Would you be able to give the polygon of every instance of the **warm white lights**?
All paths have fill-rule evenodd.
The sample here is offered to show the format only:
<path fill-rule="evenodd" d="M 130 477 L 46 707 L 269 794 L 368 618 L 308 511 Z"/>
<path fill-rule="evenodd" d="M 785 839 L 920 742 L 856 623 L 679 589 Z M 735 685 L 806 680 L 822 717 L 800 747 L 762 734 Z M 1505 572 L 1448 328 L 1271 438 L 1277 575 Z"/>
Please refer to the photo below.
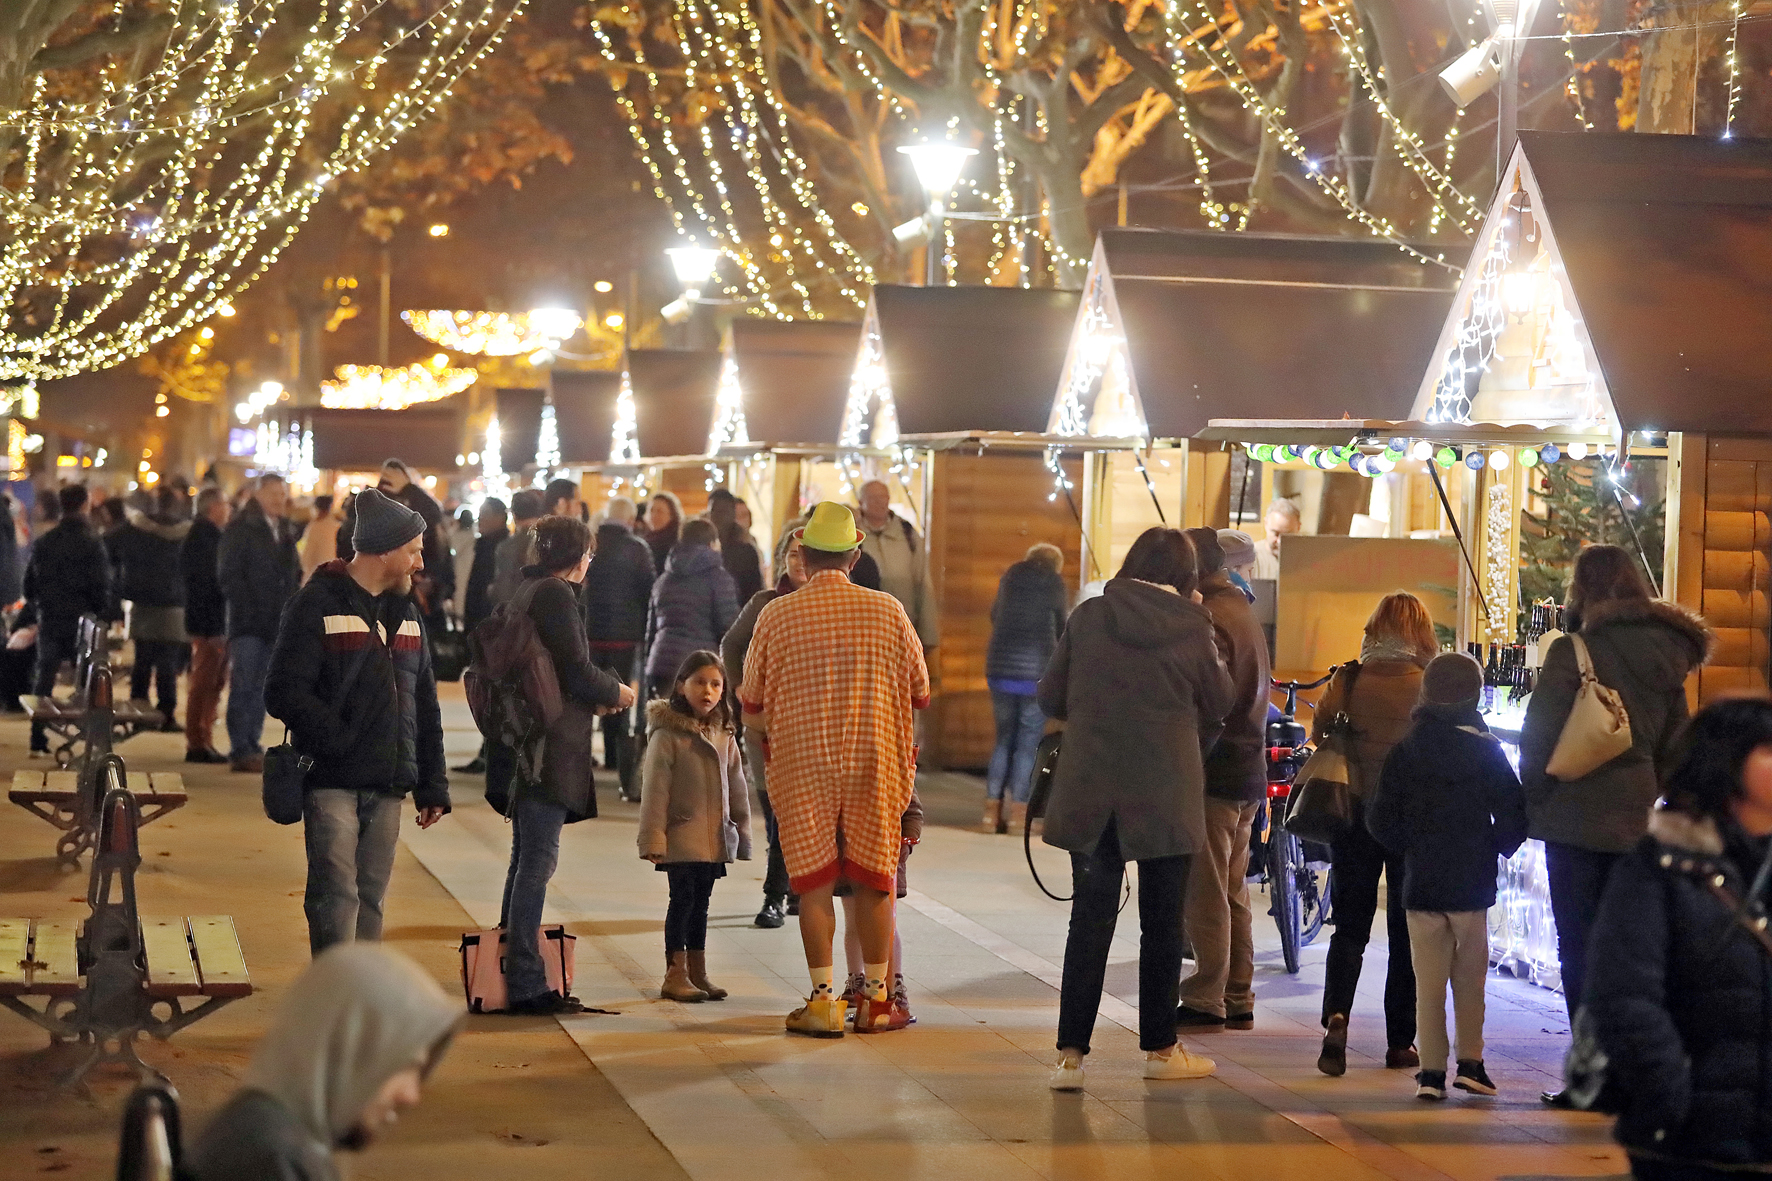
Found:
<path fill-rule="evenodd" d="M 285 388 L 277 381 L 265 381 L 243 402 L 236 405 L 235 412 L 240 423 L 244 424 L 283 398 Z"/>
<path fill-rule="evenodd" d="M 691 244 L 665 250 L 678 280 L 692 300 L 699 298 L 701 289 L 713 278 L 717 264 L 721 256 L 720 251 Z"/>
<path fill-rule="evenodd" d="M 493 356 L 512 356 L 556 347 L 576 333 L 583 322 L 577 313 L 565 308 L 540 308 L 525 314 L 438 310 L 411 310 L 402 312 L 401 317 L 415 333 L 435 344 L 459 353 Z"/>
<path fill-rule="evenodd" d="M 913 145 L 900 146 L 897 150 L 909 158 L 921 185 L 932 201 L 944 201 L 958 181 L 960 173 L 969 159 L 978 154 L 975 149 L 948 142 L 927 142 Z"/>
<path fill-rule="evenodd" d="M 335 381 L 322 382 L 321 405 L 328 408 L 399 410 L 413 405 L 440 400 L 461 392 L 473 384 L 479 375 L 474 369 L 449 369 L 436 364 L 440 354 L 429 365 L 416 363 L 405 368 L 347 365 L 338 367 Z"/>

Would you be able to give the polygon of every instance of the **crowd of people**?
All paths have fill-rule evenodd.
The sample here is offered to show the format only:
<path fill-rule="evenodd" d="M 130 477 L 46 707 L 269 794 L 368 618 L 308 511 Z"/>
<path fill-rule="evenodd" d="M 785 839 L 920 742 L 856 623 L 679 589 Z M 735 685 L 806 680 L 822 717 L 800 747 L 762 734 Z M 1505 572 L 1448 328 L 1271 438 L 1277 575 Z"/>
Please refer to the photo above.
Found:
<path fill-rule="evenodd" d="M 761 814 L 767 862 L 758 927 L 798 918 L 810 989 L 784 1028 L 814 1038 L 896 1031 L 913 1023 L 894 908 L 923 822 L 915 785 L 916 713 L 931 696 L 928 658 L 939 639 L 923 544 L 878 483 L 863 487 L 856 507 L 821 502 L 760 554 L 742 501 L 720 490 L 694 519 L 672 495 L 610 500 L 595 523 L 567 480 L 450 517 L 396 459 L 339 508 L 319 497 L 298 527 L 282 479 L 264 475 L 240 496 L 168 486 L 107 508 L 68 485 L 33 543 L 2 504 L 0 579 L 17 578 L 12 652 L 34 650 L 36 692 L 48 692 L 86 614 L 126 623 L 136 659 L 130 689 L 186 734 L 187 760 L 261 771 L 267 712 L 310 763 L 303 816 L 312 971 L 288 1001 L 311 1027 L 342 981 L 403 979 L 412 966 L 376 948 L 403 809 L 429 827 L 451 810 L 431 637 L 521 619 L 545 654 L 559 700 L 524 744 L 489 741 L 470 765 L 512 825 L 503 907 L 510 1012 L 565 1015 L 583 1006 L 547 977 L 537 937 L 564 825 L 596 815 L 592 735 L 625 797 L 640 802 L 636 853 L 666 876 L 662 997 L 690 1004 L 724 999 L 705 958 L 710 896 L 730 863 L 752 856 L 752 801 Z M 1543 841 L 1566 1005 L 1575 1035 L 1570 1086 L 1543 1094 L 1546 1105 L 1611 1110 L 1639 1178 L 1708 1181 L 1772 1166 L 1772 950 L 1765 901 L 1772 874 L 1772 702 L 1727 699 L 1689 719 L 1685 683 L 1715 641 L 1699 616 L 1657 598 L 1629 552 L 1595 544 L 1573 564 L 1564 635 L 1549 645 L 1512 763 L 1480 711 L 1483 670 L 1466 654 L 1442 651 L 1426 606 L 1406 591 L 1384 596 L 1316 706 L 1315 741 L 1339 737 L 1348 753 L 1349 821 L 1330 847 L 1335 923 L 1326 962 L 1318 1070 L 1345 1075 L 1357 983 L 1381 896 L 1387 908 L 1384 1068 L 1412 1072 L 1419 1098 L 1498 1094 L 1484 1060 L 1485 998 L 1497 864 L 1529 838 Z M 1149 1080 L 1205 1078 L 1216 1065 L 1179 1038 L 1256 1025 L 1249 849 L 1266 794 L 1270 649 L 1251 607 L 1266 545 L 1237 530 L 1148 530 L 1099 593 L 1071 603 L 1058 549 L 1038 543 L 1001 576 L 985 668 L 998 732 L 985 781 L 986 831 L 1023 827 L 1040 741 L 1061 724 L 1042 839 L 1072 856 L 1073 887 L 1051 1087 L 1081 1090 L 1128 861 L 1137 865 L 1140 1046 Z M 352 1004 L 392 1004 L 387 1045 L 329 1047 L 343 1064 L 276 1033 L 260 1048 L 251 1079 L 196 1153 L 200 1178 L 234 1177 L 254 1151 L 313 1159 L 362 1142 L 416 1094 L 458 1020 L 430 982 Z M 1630 720 L 1630 749 L 1577 777 L 1548 771 L 1580 697 L 1596 683 L 1616 694 Z M 212 745 L 218 698 L 229 684 L 226 755 Z M 317 1073 L 352 1092 L 322 1103 L 302 1080 Z M 844 976 L 835 973 L 836 898 L 847 911 Z M 176 722 L 178 675 L 189 669 L 184 725 Z"/>

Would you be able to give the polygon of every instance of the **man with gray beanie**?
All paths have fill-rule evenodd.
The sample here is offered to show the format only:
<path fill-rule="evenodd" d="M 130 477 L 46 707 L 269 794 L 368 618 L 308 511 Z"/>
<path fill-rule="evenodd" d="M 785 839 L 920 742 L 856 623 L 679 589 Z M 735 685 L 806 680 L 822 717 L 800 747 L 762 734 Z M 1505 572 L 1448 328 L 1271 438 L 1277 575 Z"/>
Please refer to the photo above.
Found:
<path fill-rule="evenodd" d="M 412 794 L 420 827 L 429 827 L 450 810 L 440 717 L 429 647 L 411 585 L 423 562 L 424 520 L 417 512 L 371 488 L 357 496 L 351 560 L 322 564 L 286 609 L 271 660 L 266 696 L 269 712 L 287 724 L 295 749 L 313 761 L 305 782 L 304 820 L 308 870 L 305 904 L 314 955 L 335 943 L 380 939 L 385 895 L 399 831 L 401 799 Z"/>

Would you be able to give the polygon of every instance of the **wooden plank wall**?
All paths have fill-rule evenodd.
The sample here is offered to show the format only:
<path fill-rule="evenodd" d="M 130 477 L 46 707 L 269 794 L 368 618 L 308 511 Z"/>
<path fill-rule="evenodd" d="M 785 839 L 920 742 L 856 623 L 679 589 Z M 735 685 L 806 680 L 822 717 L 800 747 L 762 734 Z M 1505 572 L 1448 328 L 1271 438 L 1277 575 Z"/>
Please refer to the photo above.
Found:
<path fill-rule="evenodd" d="M 1002 573 L 1037 542 L 1052 542 L 1064 552 L 1066 584 L 1071 584 L 1081 556 L 1081 529 L 1064 497 L 1048 501 L 1054 482 L 1039 453 L 999 451 L 981 455 L 949 451 L 935 453 L 929 542 L 931 577 L 940 608 L 941 643 L 934 656 L 936 695 L 924 727 L 930 765 L 951 768 L 984 768 L 994 744 L 994 722 L 985 672 L 985 657 L 990 635 L 990 611 Z M 1066 457 L 1063 468 L 1081 493 L 1081 460 Z"/>
<path fill-rule="evenodd" d="M 709 493 L 706 484 L 710 477 L 704 465 L 700 463 L 661 466 L 649 470 L 648 492 L 668 491 L 676 495 L 682 504 L 685 520 L 700 516 L 706 511 Z"/>
<path fill-rule="evenodd" d="M 1682 490 L 1682 507 L 1697 499 L 1703 504 L 1703 548 L 1701 610 L 1718 635 L 1714 657 L 1699 675 L 1698 697 L 1701 704 L 1724 694 L 1767 691 L 1772 617 L 1768 599 L 1768 552 L 1772 545 L 1772 439 L 1724 439 L 1712 437 L 1706 448 L 1703 487 L 1697 498 L 1691 495 L 1689 472 Z"/>

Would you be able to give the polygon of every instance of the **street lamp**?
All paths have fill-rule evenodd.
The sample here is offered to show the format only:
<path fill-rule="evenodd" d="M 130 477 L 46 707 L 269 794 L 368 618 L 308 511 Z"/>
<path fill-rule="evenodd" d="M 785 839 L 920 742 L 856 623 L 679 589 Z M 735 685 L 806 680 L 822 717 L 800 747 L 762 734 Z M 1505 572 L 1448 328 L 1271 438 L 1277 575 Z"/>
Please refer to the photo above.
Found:
<path fill-rule="evenodd" d="M 677 324 L 686 320 L 693 309 L 693 305 L 700 300 L 702 288 L 712 280 L 721 253 L 718 249 L 705 248 L 692 244 L 670 248 L 665 251 L 679 282 L 684 288 L 683 295 L 665 306 L 661 312 L 667 323 Z"/>
<path fill-rule="evenodd" d="M 1497 122 L 1497 178 L 1500 185 L 1500 170 L 1505 167 L 1517 137 L 1519 67 L 1540 0 L 1489 0 L 1488 8 L 1493 31 L 1489 37 L 1460 55 L 1438 75 L 1444 91 L 1460 109 L 1499 84 Z"/>
<path fill-rule="evenodd" d="M 946 200 L 968 159 L 977 153 L 975 149 L 948 142 L 925 142 L 920 144 L 901 146 L 896 150 L 910 158 L 919 182 L 930 199 L 925 216 L 928 230 L 926 253 L 925 286 L 933 286 L 937 284 L 939 244 L 942 234 Z"/>

